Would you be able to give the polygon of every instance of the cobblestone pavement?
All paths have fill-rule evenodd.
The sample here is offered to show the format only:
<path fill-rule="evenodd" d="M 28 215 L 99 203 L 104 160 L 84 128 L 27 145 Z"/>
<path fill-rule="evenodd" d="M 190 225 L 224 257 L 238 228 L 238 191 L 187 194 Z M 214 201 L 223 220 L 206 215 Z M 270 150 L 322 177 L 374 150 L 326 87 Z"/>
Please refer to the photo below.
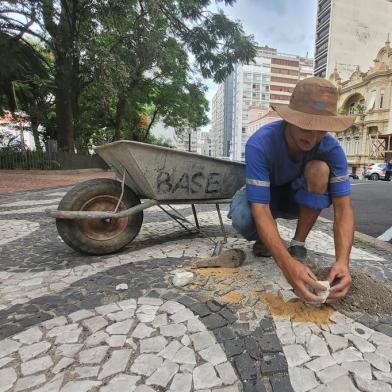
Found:
<path fill-rule="evenodd" d="M 138 391 L 218 392 L 285 391 L 392 391 L 392 317 L 388 315 L 371 316 L 357 312 L 346 313 L 326 307 L 309 311 L 310 319 L 301 319 L 296 312 L 289 316 L 270 311 L 274 300 L 291 298 L 294 294 L 272 259 L 252 257 L 250 244 L 231 231 L 229 220 L 223 219 L 230 236 L 225 248 L 241 248 L 248 256 L 243 266 L 237 269 L 208 269 L 192 270 L 195 275 L 192 283 L 182 288 L 172 286 L 172 277 L 177 271 L 189 270 L 190 260 L 211 255 L 213 246 L 207 239 L 186 232 L 156 207 L 146 211 L 141 232 L 132 244 L 118 254 L 100 257 L 86 257 L 71 250 L 59 238 L 53 221 L 42 213 L 47 208 L 55 208 L 67 188 L 19 193 L 0 200 L 0 391 Z M 352 253 L 352 268 L 364 270 L 379 280 L 387 282 L 392 279 L 391 253 L 357 242 Z M 306 243 L 313 261 L 319 266 L 328 265 L 334 261 L 332 230 L 330 224 L 318 223 Z M 205 207 L 198 207 L 200 224 L 210 236 L 220 238 L 221 234 L 216 213 Z M 279 229 L 284 239 L 289 240 L 293 233 L 295 222 L 280 220 Z M 191 216 L 191 209 L 186 205 L 178 207 L 184 215 Z M 119 284 L 127 284 L 126 290 L 115 290 Z"/>

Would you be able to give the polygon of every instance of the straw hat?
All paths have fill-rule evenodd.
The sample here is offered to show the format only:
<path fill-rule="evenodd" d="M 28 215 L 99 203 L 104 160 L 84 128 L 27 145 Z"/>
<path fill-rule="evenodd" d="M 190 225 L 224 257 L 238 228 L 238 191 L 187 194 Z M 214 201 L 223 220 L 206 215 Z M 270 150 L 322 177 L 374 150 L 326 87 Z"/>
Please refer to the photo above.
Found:
<path fill-rule="evenodd" d="M 352 126 L 355 120 L 355 116 L 337 116 L 337 110 L 338 92 L 335 86 L 327 80 L 319 77 L 313 77 L 298 82 L 291 97 L 289 105 L 271 105 L 274 110 L 287 122 L 306 130 L 314 130 L 336 132 L 340 132 L 345 130 Z"/>

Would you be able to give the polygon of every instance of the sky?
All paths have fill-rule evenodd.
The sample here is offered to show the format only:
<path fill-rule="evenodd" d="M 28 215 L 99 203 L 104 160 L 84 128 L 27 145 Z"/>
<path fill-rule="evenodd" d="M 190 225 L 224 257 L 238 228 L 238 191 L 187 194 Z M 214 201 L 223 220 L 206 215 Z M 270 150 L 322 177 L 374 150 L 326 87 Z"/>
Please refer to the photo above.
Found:
<path fill-rule="evenodd" d="M 233 7 L 225 6 L 223 2 L 218 3 L 218 7 L 222 9 L 229 18 L 240 21 L 246 34 L 254 36 L 256 42 L 261 46 L 267 45 L 271 47 L 276 48 L 278 52 L 304 56 L 313 57 L 315 36 L 317 7 L 317 0 L 237 0 Z M 208 88 L 206 95 L 211 107 L 211 100 L 217 89 L 217 85 L 211 80 L 204 81 Z M 204 128 L 209 131 L 210 125 Z M 215 4 L 211 9 L 216 9 Z"/>

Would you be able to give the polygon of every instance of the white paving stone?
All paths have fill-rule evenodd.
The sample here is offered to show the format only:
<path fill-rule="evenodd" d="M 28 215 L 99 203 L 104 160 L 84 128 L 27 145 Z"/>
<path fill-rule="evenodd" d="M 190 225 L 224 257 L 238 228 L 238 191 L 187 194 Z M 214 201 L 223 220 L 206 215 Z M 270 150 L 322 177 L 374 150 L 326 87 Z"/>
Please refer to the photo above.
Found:
<path fill-rule="evenodd" d="M 155 314 L 151 314 L 140 313 L 136 314 L 136 316 L 139 321 L 144 323 L 148 323 L 152 322 L 155 318 Z"/>
<path fill-rule="evenodd" d="M 329 355 L 329 351 L 327 346 L 324 340 L 318 336 L 317 336 L 313 334 L 307 338 L 306 343 L 306 348 L 309 355 L 309 356 L 314 357 L 320 356 Z"/>
<path fill-rule="evenodd" d="M 15 360 L 14 358 L 10 357 L 5 357 L 1 359 L 0 360 L 0 368 L 4 367 L 5 366 L 9 363 Z"/>
<path fill-rule="evenodd" d="M 195 369 L 195 365 L 186 364 L 182 364 L 181 366 L 180 364 L 180 372 L 186 373 L 190 373 L 191 375 L 193 372 L 194 367 Z"/>
<path fill-rule="evenodd" d="M 65 333 L 76 330 L 80 327 L 79 326 L 77 323 L 71 323 L 73 324 L 69 324 L 62 326 L 58 326 L 53 328 L 47 333 L 47 337 L 56 337 L 64 334 Z"/>
<path fill-rule="evenodd" d="M 338 351 L 332 354 L 333 357 L 336 361 L 339 364 L 343 362 L 358 361 L 363 359 L 362 355 L 359 351 L 352 347 L 348 348 L 340 351 Z"/>
<path fill-rule="evenodd" d="M 182 324 L 168 324 L 170 325 L 162 326 L 159 328 L 160 332 L 163 336 L 176 338 L 181 337 L 185 334 L 186 330 L 186 327 Z"/>
<path fill-rule="evenodd" d="M 335 312 L 330 316 L 330 320 L 338 324 L 349 324 L 353 323 L 353 320 L 339 312 Z"/>
<path fill-rule="evenodd" d="M 105 339 L 109 338 L 109 335 L 107 333 L 101 330 L 101 331 L 96 332 L 91 335 L 86 339 L 85 344 L 88 347 L 95 346 L 107 340 Z"/>
<path fill-rule="evenodd" d="M 111 347 L 122 347 L 125 345 L 127 337 L 126 335 L 113 335 L 108 338 L 104 341 Z"/>
<path fill-rule="evenodd" d="M 43 384 L 46 380 L 46 378 L 44 374 L 39 374 L 41 375 L 36 375 L 20 378 L 19 377 L 15 386 L 15 390 L 16 392 L 28 389 L 33 388 L 36 386 Z"/>
<path fill-rule="evenodd" d="M 326 384 L 340 377 L 348 374 L 348 370 L 338 365 L 334 365 L 317 372 L 317 376 L 321 381 L 322 383 Z"/>
<path fill-rule="evenodd" d="M 14 369 L 12 368 L 7 368 L 3 369 L 0 369 L 0 392 L 4 392 L 10 390 L 13 385 L 17 379 L 17 375 Z"/>
<path fill-rule="evenodd" d="M 100 330 L 108 325 L 108 324 L 107 320 L 103 317 L 101 316 L 98 316 L 88 319 L 82 321 L 82 325 L 88 329 L 91 333 L 94 333 Z"/>
<path fill-rule="evenodd" d="M 147 297 L 140 297 L 137 302 L 139 306 L 140 305 L 147 305 L 160 306 L 163 304 L 163 300 L 159 298 Z"/>
<path fill-rule="evenodd" d="M 390 372 L 390 365 L 389 361 L 385 358 L 381 356 L 380 356 L 376 353 L 364 353 L 364 359 L 377 369 L 378 369 L 383 372 Z"/>
<path fill-rule="evenodd" d="M 344 336 L 351 341 L 358 350 L 363 353 L 370 352 L 374 352 L 376 349 L 374 345 L 369 342 L 365 339 L 357 335 L 349 334 Z"/>
<path fill-rule="evenodd" d="M 192 318 L 194 319 L 190 319 L 187 323 L 187 328 L 189 333 L 194 333 L 206 331 L 206 328 L 204 324 L 197 318 Z"/>
<path fill-rule="evenodd" d="M 330 325 L 330 330 L 332 334 L 339 335 L 349 334 L 352 333 L 352 324 L 334 324 Z"/>
<path fill-rule="evenodd" d="M 374 331 L 372 335 L 370 336 L 369 341 L 379 346 L 380 345 L 392 345 L 392 338 L 386 335 L 379 332 Z"/>
<path fill-rule="evenodd" d="M 280 328 L 276 330 L 277 335 L 279 339 L 283 345 L 287 345 L 294 344 L 296 341 L 296 337 L 291 327 L 287 328 Z"/>
<path fill-rule="evenodd" d="M 32 344 L 40 341 L 43 335 L 39 327 L 34 327 L 25 331 L 14 336 L 13 339 L 15 339 L 25 344 Z"/>
<path fill-rule="evenodd" d="M 41 324 L 45 329 L 50 330 L 55 327 L 63 326 L 67 324 L 67 320 L 65 316 L 60 316 L 46 321 Z"/>
<path fill-rule="evenodd" d="M 118 312 L 107 314 L 106 317 L 113 321 L 123 321 L 127 319 L 129 319 L 133 317 L 135 313 L 135 310 L 133 309 L 126 309 L 128 310 L 123 310 Z"/>
<path fill-rule="evenodd" d="M 167 340 L 162 336 L 156 336 L 158 337 L 154 337 L 140 340 L 140 352 L 143 353 L 155 353 L 159 352 L 163 350 L 167 344 Z"/>
<path fill-rule="evenodd" d="M 80 321 L 84 319 L 90 318 L 95 316 L 95 313 L 91 311 L 85 309 L 81 309 L 68 315 L 68 316 L 74 323 Z"/>
<path fill-rule="evenodd" d="M 18 350 L 21 345 L 21 343 L 14 341 L 10 339 L 5 339 L 1 341 L 0 342 L 0 358 L 1 358 L 13 353 Z"/>
<path fill-rule="evenodd" d="M 176 363 L 185 364 L 196 365 L 196 360 L 195 353 L 191 348 L 187 347 L 184 346 L 176 352 L 172 361 Z"/>
<path fill-rule="evenodd" d="M 348 338 L 337 335 L 334 335 L 327 332 L 323 332 L 323 335 L 329 347 L 331 348 L 332 352 L 335 352 L 344 349 L 348 347 Z"/>
<path fill-rule="evenodd" d="M 357 385 L 360 390 L 364 392 L 392 392 L 392 388 L 389 384 L 382 381 L 368 380 L 363 378 L 356 375 L 354 377 Z"/>
<path fill-rule="evenodd" d="M 290 367 L 289 370 L 290 381 L 295 392 L 306 392 L 318 386 L 319 385 L 314 374 L 311 370 L 303 368 L 297 367 Z"/>
<path fill-rule="evenodd" d="M 346 375 L 341 377 L 340 377 L 327 384 L 327 387 L 326 392 L 357 392 L 359 391 L 354 385 L 350 377 Z"/>
<path fill-rule="evenodd" d="M 110 334 L 111 335 L 124 335 L 128 334 L 131 329 L 135 325 L 135 321 L 131 319 L 130 319 L 119 322 L 116 322 L 106 328 L 106 332 Z"/>
<path fill-rule="evenodd" d="M 170 387 L 170 392 L 189 392 L 191 391 L 192 383 L 192 375 L 190 374 L 185 374 L 177 373 L 174 377 Z"/>
<path fill-rule="evenodd" d="M 99 366 L 91 367 L 86 366 L 84 367 L 77 367 L 74 369 L 74 373 L 78 376 L 76 377 L 80 379 L 87 378 L 96 378 L 98 374 L 100 368 Z"/>
<path fill-rule="evenodd" d="M 351 324 L 351 333 L 355 335 L 359 336 L 365 339 L 369 339 L 374 333 L 375 332 L 371 329 L 367 327 L 362 324 L 355 322 Z"/>
<path fill-rule="evenodd" d="M 146 380 L 146 384 L 149 385 L 155 385 L 163 387 L 166 387 L 171 380 L 177 372 L 179 368 L 179 365 L 175 363 L 168 360 L 166 360 L 161 367 L 160 367 Z"/>
<path fill-rule="evenodd" d="M 116 376 L 105 386 L 101 387 L 100 392 L 132 392 L 134 391 L 136 387 L 136 383 L 140 380 L 140 376 L 129 375 L 125 374 L 121 374 Z"/>
<path fill-rule="evenodd" d="M 205 332 L 201 332 L 190 335 L 190 338 L 196 351 L 200 351 L 201 350 L 209 347 L 215 344 L 217 342 L 216 341 L 213 335 L 208 331 L 203 331 Z"/>
<path fill-rule="evenodd" d="M 105 378 L 124 371 L 128 364 L 129 359 L 131 354 L 131 350 L 121 350 L 113 351 L 109 360 L 106 361 L 102 367 L 102 369 L 98 377 L 98 380 L 101 380 Z"/>
<path fill-rule="evenodd" d="M 187 309 L 182 309 L 184 310 L 179 310 L 179 311 L 171 315 L 170 317 L 173 321 L 173 322 L 177 324 L 180 323 L 187 321 L 195 317 L 194 313 L 191 310 Z"/>
<path fill-rule="evenodd" d="M 371 367 L 369 363 L 365 361 L 358 361 L 356 362 L 346 362 L 342 363 L 342 367 L 343 367 L 352 373 L 361 377 L 365 379 L 367 379 L 371 380 L 372 378 L 372 374 Z"/>
<path fill-rule="evenodd" d="M 227 359 L 226 355 L 219 344 L 215 344 L 203 350 L 199 350 L 199 355 L 206 361 L 210 363 L 215 366 L 226 361 L 227 361 Z"/>
<path fill-rule="evenodd" d="M 56 353 L 57 356 L 63 356 L 67 357 L 72 358 L 79 352 L 83 345 L 81 344 L 65 344 L 58 347 Z"/>
<path fill-rule="evenodd" d="M 168 324 L 168 319 L 166 314 L 165 313 L 161 313 L 161 314 L 156 315 L 152 322 L 152 326 L 155 328 L 159 328 L 157 327 L 163 326 Z"/>
<path fill-rule="evenodd" d="M 34 390 L 34 392 L 59 392 L 64 379 L 64 373 L 59 373 L 61 374 L 58 374 L 54 377 L 48 382 L 43 385 L 43 386 L 39 388 Z"/>
<path fill-rule="evenodd" d="M 134 309 L 136 309 L 137 306 L 136 301 L 135 299 L 130 299 L 122 301 L 121 301 L 117 303 L 119 307 L 123 310 Z"/>
<path fill-rule="evenodd" d="M 155 315 L 157 312 L 159 308 L 158 306 L 150 305 L 142 305 L 137 309 L 136 314 L 143 313 L 149 315 Z"/>
<path fill-rule="evenodd" d="M 139 385 L 139 387 L 138 385 L 134 391 L 135 392 L 155 392 L 155 389 L 152 388 L 146 385 Z"/>
<path fill-rule="evenodd" d="M 115 303 L 111 304 L 105 305 L 95 308 L 96 312 L 102 315 L 106 315 L 106 314 L 121 310 L 121 308 L 116 304 Z"/>
<path fill-rule="evenodd" d="M 172 300 L 165 302 L 159 309 L 159 311 L 164 312 L 171 314 L 175 313 L 183 309 L 185 309 L 185 306 L 175 301 L 170 301 Z"/>
<path fill-rule="evenodd" d="M 74 361 L 74 359 L 66 357 L 64 357 L 60 359 L 60 360 L 52 370 L 53 373 L 56 374 L 62 371 L 70 366 Z"/>
<path fill-rule="evenodd" d="M 97 387 L 101 385 L 101 382 L 97 381 L 81 380 L 83 381 L 72 381 L 67 383 L 61 390 L 61 392 L 87 392 L 91 390 L 93 389 L 91 388 Z"/>
<path fill-rule="evenodd" d="M 185 346 L 189 346 L 191 343 L 191 341 L 188 335 L 184 335 L 181 340 L 181 343 Z"/>
<path fill-rule="evenodd" d="M 133 338 L 142 339 L 148 337 L 156 330 L 152 328 L 143 323 L 139 323 L 134 330 L 131 335 Z"/>
<path fill-rule="evenodd" d="M 228 385 L 234 384 L 237 380 L 237 377 L 232 366 L 230 362 L 225 362 L 220 364 L 215 367 L 221 380 L 223 381 L 223 384 Z"/>
<path fill-rule="evenodd" d="M 379 346 L 375 352 L 377 354 L 387 359 L 391 362 L 392 362 L 392 346 Z"/>
<path fill-rule="evenodd" d="M 134 362 L 131 367 L 131 371 L 134 373 L 146 376 L 150 376 L 154 371 L 162 365 L 163 361 L 163 359 L 153 354 L 140 354 L 142 355 L 138 356 Z"/>
<path fill-rule="evenodd" d="M 46 342 L 42 342 L 34 343 L 34 344 L 26 346 L 21 347 L 18 352 L 21 358 L 22 362 L 25 362 L 39 355 L 48 351 L 51 346 L 50 342 Z"/>
<path fill-rule="evenodd" d="M 168 344 L 165 348 L 165 349 L 160 352 L 159 353 L 158 355 L 164 358 L 172 361 L 178 351 L 183 347 L 177 340 L 174 340 Z"/>
<path fill-rule="evenodd" d="M 378 371 L 373 371 L 373 373 L 376 379 L 381 381 L 388 382 L 386 383 L 392 384 L 392 374 L 390 373 L 386 373 Z"/>
<path fill-rule="evenodd" d="M 301 345 L 287 345 L 289 346 L 284 346 L 283 349 L 289 367 L 298 366 L 303 364 L 311 360 L 310 356 L 309 356 Z"/>
<path fill-rule="evenodd" d="M 329 355 L 325 356 L 323 356 L 306 363 L 305 366 L 312 370 L 316 372 L 336 364 L 336 360 L 335 360 Z"/>
<path fill-rule="evenodd" d="M 222 385 L 222 381 L 217 375 L 214 368 L 211 364 L 206 363 L 202 365 L 195 368 L 193 372 L 193 377 L 194 387 L 196 390 L 199 389 L 211 388 L 216 387 Z"/>
<path fill-rule="evenodd" d="M 21 364 L 21 371 L 24 376 L 31 375 L 35 373 L 49 369 L 53 364 L 51 357 L 47 356 L 26 362 L 25 362 Z"/>
<path fill-rule="evenodd" d="M 82 331 L 82 328 L 77 328 L 79 329 L 75 329 L 68 331 L 66 331 L 58 335 L 55 341 L 55 344 L 62 344 L 77 343 L 79 339 L 80 335 Z"/>
<path fill-rule="evenodd" d="M 101 363 L 101 362 L 105 356 L 108 350 L 108 347 L 103 346 L 100 346 L 96 347 L 79 352 L 79 360 L 80 364 L 94 364 Z"/>

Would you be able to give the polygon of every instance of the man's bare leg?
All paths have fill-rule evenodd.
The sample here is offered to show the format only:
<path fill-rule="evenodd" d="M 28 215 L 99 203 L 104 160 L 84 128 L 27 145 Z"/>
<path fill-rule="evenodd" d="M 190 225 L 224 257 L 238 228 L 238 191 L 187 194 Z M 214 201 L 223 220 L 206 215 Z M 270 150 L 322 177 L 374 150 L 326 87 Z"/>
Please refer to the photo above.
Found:
<path fill-rule="evenodd" d="M 325 194 L 328 188 L 330 172 L 328 165 L 322 161 L 315 160 L 307 163 L 305 167 L 304 176 L 306 180 L 308 192 L 319 194 Z M 321 212 L 319 209 L 313 209 L 303 205 L 300 205 L 299 216 L 296 230 L 293 240 L 300 242 L 305 242 L 306 239 Z"/>

